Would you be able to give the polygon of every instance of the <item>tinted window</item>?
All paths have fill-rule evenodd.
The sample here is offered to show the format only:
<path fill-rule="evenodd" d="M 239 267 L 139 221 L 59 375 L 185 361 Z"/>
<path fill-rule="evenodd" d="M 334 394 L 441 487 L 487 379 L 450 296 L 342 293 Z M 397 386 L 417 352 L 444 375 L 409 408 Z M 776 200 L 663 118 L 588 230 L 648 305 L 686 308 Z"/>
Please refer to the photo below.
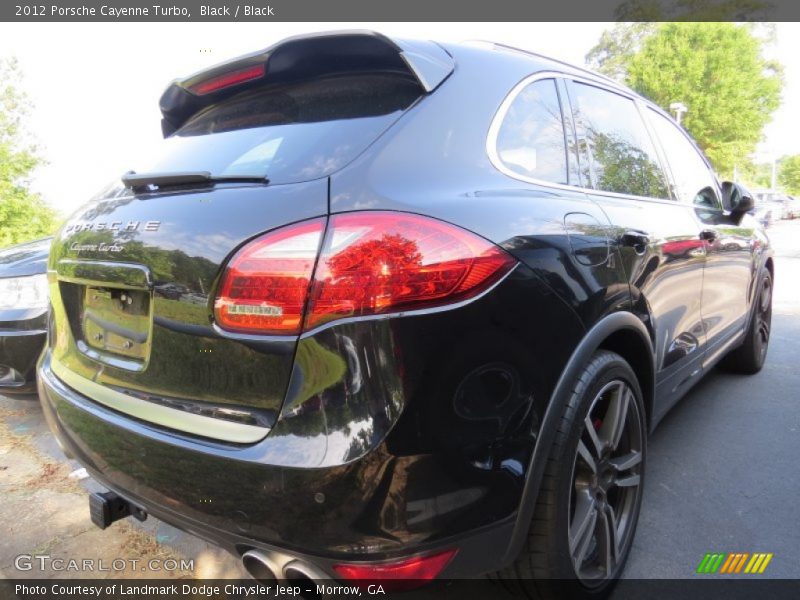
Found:
<path fill-rule="evenodd" d="M 717 207 L 716 182 L 708 167 L 693 145 L 675 123 L 655 111 L 648 109 L 649 118 L 666 154 L 672 176 L 674 194 L 680 201 L 713 207 Z"/>
<path fill-rule="evenodd" d="M 592 86 L 576 83 L 576 113 L 581 133 L 581 144 L 592 159 L 585 180 L 592 181 L 596 189 L 624 194 L 660 198 L 670 198 L 654 147 L 634 102 L 629 98 Z"/>
<path fill-rule="evenodd" d="M 511 104 L 498 132 L 497 143 L 497 154 L 504 166 L 514 172 L 524 176 L 555 183 L 567 184 L 566 149 L 562 117 L 554 79 L 544 79 L 530 84 L 519 93 Z"/>
<path fill-rule="evenodd" d="M 397 77 L 374 75 L 359 75 L 297 82 L 262 89 L 238 95 L 208 108 L 191 119 L 171 137 L 165 140 L 162 154 L 155 162 L 139 172 L 209 171 L 214 176 L 244 175 L 266 177 L 274 184 L 308 180 L 326 176 L 350 162 L 394 122 L 421 93 L 415 82 Z"/>

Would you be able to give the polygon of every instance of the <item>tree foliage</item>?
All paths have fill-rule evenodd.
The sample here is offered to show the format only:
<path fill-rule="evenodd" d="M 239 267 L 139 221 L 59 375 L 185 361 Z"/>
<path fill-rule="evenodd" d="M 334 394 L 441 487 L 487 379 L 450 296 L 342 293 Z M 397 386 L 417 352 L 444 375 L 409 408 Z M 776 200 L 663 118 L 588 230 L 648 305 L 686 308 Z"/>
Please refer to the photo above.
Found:
<path fill-rule="evenodd" d="M 745 165 L 762 136 L 763 129 L 780 103 L 780 95 L 783 83 L 781 66 L 761 57 L 763 41 L 754 35 L 752 28 L 731 23 L 691 22 L 692 23 L 619 24 L 605 34 L 587 56 L 587 61 L 602 72 L 619 79 L 666 110 L 674 102 L 682 102 L 689 108 L 682 122 L 721 174 L 730 176 L 735 165 Z"/>
<path fill-rule="evenodd" d="M 42 164 L 36 148 L 24 129 L 24 121 L 29 113 L 30 105 L 26 96 L 21 90 L 21 75 L 15 59 L 2 59 L 0 63 L 0 247 L 52 234 L 56 224 L 55 213 L 39 196 L 30 190 L 30 179 L 34 170 Z"/>
<path fill-rule="evenodd" d="M 615 11 L 616 21 L 767 21 L 774 7 L 770 0 L 624 0 Z"/>
<path fill-rule="evenodd" d="M 764 188 L 770 188 L 771 184 L 772 167 L 771 163 L 757 163 L 753 162 L 739 167 L 736 179 L 751 189 Z"/>
<path fill-rule="evenodd" d="M 793 155 L 781 159 L 777 176 L 778 181 L 781 187 L 788 193 L 792 195 L 800 195 L 800 155 Z"/>
<path fill-rule="evenodd" d="M 623 82 L 627 76 L 629 60 L 639 51 L 643 39 L 653 34 L 658 27 L 658 23 L 646 22 L 639 22 L 635 23 L 616 23 L 612 29 L 603 32 L 598 42 L 585 57 L 586 63 L 593 69 L 618 81 Z"/>

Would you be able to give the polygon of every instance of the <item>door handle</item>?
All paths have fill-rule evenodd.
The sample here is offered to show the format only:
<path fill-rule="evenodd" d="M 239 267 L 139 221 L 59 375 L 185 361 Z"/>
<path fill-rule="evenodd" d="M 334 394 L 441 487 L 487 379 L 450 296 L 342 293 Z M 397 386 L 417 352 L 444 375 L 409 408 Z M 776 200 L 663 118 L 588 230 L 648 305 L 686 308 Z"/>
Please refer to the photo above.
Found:
<path fill-rule="evenodd" d="M 699 236 L 701 240 L 709 242 L 714 242 L 717 238 L 717 231 L 710 229 L 705 229 L 700 232 Z"/>
<path fill-rule="evenodd" d="M 638 252 L 644 252 L 650 242 L 649 237 L 642 232 L 634 231 L 628 231 L 620 236 L 620 243 L 624 246 L 632 247 Z"/>

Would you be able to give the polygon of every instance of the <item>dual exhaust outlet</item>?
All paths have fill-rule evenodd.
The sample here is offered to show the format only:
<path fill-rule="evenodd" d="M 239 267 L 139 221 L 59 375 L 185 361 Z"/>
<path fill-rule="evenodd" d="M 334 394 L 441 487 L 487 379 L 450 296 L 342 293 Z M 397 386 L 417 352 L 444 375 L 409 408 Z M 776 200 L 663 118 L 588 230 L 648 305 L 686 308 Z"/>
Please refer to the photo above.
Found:
<path fill-rule="evenodd" d="M 248 550 L 242 557 L 242 564 L 247 571 L 255 580 L 265 583 L 296 582 L 316 582 L 332 578 L 316 567 L 297 559 L 291 559 L 285 561 L 258 550 Z"/>

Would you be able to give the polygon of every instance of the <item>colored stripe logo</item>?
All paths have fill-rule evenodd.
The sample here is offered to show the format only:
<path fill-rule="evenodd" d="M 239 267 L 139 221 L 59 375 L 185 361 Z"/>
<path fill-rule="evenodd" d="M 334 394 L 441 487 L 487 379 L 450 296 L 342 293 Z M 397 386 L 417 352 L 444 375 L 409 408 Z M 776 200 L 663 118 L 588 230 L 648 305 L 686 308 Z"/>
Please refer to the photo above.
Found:
<path fill-rule="evenodd" d="M 706 553 L 695 571 L 699 574 L 763 574 L 773 557 L 773 553 Z"/>

